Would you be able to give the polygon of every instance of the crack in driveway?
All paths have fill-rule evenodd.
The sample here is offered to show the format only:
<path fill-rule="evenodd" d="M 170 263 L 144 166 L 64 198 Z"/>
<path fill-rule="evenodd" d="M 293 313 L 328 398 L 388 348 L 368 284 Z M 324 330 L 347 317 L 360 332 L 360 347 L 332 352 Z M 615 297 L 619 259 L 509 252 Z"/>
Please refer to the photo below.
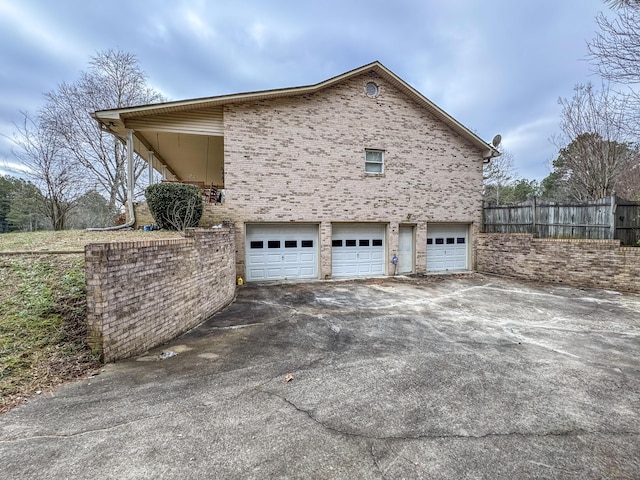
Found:
<path fill-rule="evenodd" d="M 171 411 L 126 421 L 105 427 L 91 429 L 69 433 L 54 433 L 35 435 L 20 437 L 12 437 L 5 439 L 0 439 L 0 444 L 20 442 L 41 439 L 63 439 L 72 438 L 89 434 L 113 430 L 136 423 L 165 416 L 169 414 L 175 415 L 176 411 Z"/>
<path fill-rule="evenodd" d="M 360 438 L 367 440 L 389 441 L 398 440 L 434 440 L 449 439 L 472 440 L 480 440 L 489 438 L 510 437 L 536 438 L 555 437 L 567 437 L 589 435 L 634 436 L 640 436 L 640 432 L 632 431 L 591 431 L 583 429 L 561 430 L 553 430 L 546 432 L 490 432 L 483 434 L 476 435 L 466 434 L 432 434 L 410 435 L 375 435 L 353 432 L 334 427 L 317 418 L 310 410 L 300 407 L 285 396 L 272 391 L 261 389 L 256 389 L 260 392 L 277 398 L 283 401 L 297 411 L 305 415 L 315 423 L 328 431 L 349 437 Z"/>

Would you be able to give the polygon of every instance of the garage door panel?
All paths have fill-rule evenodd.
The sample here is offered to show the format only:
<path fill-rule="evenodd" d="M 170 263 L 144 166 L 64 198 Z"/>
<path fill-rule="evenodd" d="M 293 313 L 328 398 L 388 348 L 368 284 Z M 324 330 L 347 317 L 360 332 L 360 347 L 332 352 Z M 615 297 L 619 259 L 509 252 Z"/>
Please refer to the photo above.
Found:
<path fill-rule="evenodd" d="M 271 253 L 266 255 L 267 260 L 267 264 L 278 264 L 282 261 L 282 256 L 278 253 Z"/>
<path fill-rule="evenodd" d="M 253 268 L 247 271 L 249 277 L 250 276 L 254 279 L 264 279 L 265 277 L 265 270 L 263 269 L 257 268 Z"/>
<path fill-rule="evenodd" d="M 315 276 L 315 268 L 310 266 L 311 267 L 301 267 L 300 269 L 300 273 L 302 277 L 309 278 Z"/>
<path fill-rule="evenodd" d="M 357 254 L 354 252 L 341 252 L 335 251 L 335 254 L 334 259 L 339 261 L 340 262 L 355 262 L 357 258 Z"/>
<path fill-rule="evenodd" d="M 372 259 L 372 253 L 368 251 L 362 251 L 362 252 L 358 254 L 358 258 L 363 262 L 370 262 Z"/>
<path fill-rule="evenodd" d="M 277 267 L 273 268 L 273 267 L 267 269 L 267 279 L 274 279 L 279 278 L 280 275 L 282 271 L 282 267 Z"/>
<path fill-rule="evenodd" d="M 282 259 L 284 263 L 292 263 L 299 264 L 301 259 L 299 254 L 295 253 L 286 253 L 282 255 Z"/>
<path fill-rule="evenodd" d="M 283 270 L 285 273 L 286 277 L 291 277 L 298 276 L 301 270 L 299 267 L 284 267 Z"/>
<path fill-rule="evenodd" d="M 343 266 L 338 266 L 333 273 L 334 276 L 354 276 L 358 273 L 356 265 L 341 265 Z"/>

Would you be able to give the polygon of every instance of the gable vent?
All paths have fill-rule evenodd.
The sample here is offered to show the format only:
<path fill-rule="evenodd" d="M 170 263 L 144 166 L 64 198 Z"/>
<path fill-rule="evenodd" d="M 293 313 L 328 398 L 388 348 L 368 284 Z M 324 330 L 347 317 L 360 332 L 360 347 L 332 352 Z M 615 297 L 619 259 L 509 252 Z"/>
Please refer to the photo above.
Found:
<path fill-rule="evenodd" d="M 374 82 L 367 82 L 365 86 L 365 91 L 367 96 L 371 98 L 373 98 L 377 97 L 379 93 L 379 89 L 378 85 Z"/>

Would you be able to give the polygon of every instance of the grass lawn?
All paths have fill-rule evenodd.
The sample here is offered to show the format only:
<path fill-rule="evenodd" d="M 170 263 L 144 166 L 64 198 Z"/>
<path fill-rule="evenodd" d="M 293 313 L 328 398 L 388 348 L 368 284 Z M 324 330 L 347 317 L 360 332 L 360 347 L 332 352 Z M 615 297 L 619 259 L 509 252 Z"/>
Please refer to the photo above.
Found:
<path fill-rule="evenodd" d="M 0 414 L 28 398 L 66 381 L 83 376 L 100 366 L 86 344 L 86 292 L 84 272 L 84 256 L 80 254 L 47 254 L 6 255 L 10 252 L 82 251 L 86 244 L 161 238 L 181 238 L 179 233 L 160 231 L 152 232 L 132 231 L 91 232 L 74 230 L 59 232 L 41 232 L 0 234 Z"/>
<path fill-rule="evenodd" d="M 67 230 L 56 232 L 52 231 L 24 232 L 0 234 L 0 252 L 20 252 L 31 251 L 35 252 L 50 251 L 64 251 L 83 250 L 86 244 L 94 243 L 143 240 L 150 239 L 159 239 L 182 238 L 179 233 L 164 230 L 147 232 L 140 230 L 108 231 Z"/>

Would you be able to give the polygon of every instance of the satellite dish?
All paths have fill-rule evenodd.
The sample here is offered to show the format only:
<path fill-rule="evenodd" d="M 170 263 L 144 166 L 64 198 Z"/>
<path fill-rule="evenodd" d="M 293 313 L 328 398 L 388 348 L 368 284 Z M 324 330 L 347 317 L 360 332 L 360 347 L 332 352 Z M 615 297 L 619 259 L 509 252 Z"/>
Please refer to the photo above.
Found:
<path fill-rule="evenodd" d="M 496 134 L 498 135 L 495 135 L 491 143 L 492 143 L 492 146 L 496 148 L 500 145 L 502 138 L 500 134 Z"/>

